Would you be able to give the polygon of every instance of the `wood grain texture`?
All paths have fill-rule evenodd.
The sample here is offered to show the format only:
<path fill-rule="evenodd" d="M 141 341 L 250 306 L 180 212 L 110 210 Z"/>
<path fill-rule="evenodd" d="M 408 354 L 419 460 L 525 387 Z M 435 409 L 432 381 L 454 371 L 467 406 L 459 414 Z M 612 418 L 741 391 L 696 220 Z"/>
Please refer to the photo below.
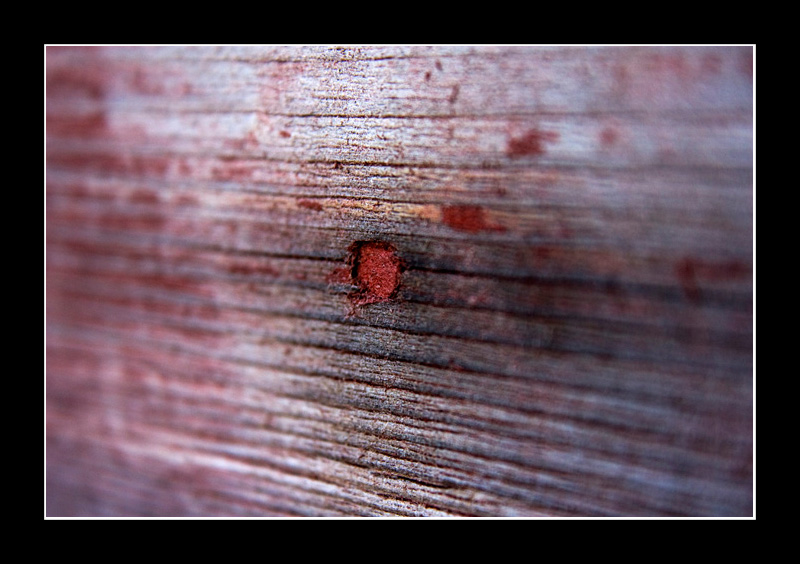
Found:
<path fill-rule="evenodd" d="M 46 48 L 46 516 L 753 516 L 753 49 L 749 47 L 408 47 Z"/>

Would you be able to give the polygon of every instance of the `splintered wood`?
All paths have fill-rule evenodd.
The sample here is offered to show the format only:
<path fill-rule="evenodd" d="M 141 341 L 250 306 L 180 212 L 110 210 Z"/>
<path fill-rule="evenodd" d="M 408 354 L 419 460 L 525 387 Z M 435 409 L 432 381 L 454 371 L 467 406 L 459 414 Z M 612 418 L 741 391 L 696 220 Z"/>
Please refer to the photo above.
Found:
<path fill-rule="evenodd" d="M 753 516 L 753 49 L 749 47 L 413 47 L 148 47 L 46 48 L 46 516 Z"/>

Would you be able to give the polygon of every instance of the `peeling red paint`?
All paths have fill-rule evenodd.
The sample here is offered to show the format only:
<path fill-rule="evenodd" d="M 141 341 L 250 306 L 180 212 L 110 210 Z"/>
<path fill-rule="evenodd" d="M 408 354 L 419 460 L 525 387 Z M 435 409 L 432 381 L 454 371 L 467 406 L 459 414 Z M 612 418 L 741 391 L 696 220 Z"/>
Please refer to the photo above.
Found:
<path fill-rule="evenodd" d="M 550 131 L 543 131 L 535 128 L 530 130 L 523 136 L 510 138 L 507 144 L 506 152 L 510 157 L 527 156 L 531 155 L 536 156 L 545 154 L 545 144 L 558 141 L 560 135 L 556 132 Z"/>
<path fill-rule="evenodd" d="M 352 273 L 359 291 L 351 297 L 352 301 L 358 305 L 387 301 L 393 296 L 400 284 L 403 263 L 397 255 L 394 247 L 388 243 L 376 241 L 358 243 L 353 252 L 353 269 Z"/>
<path fill-rule="evenodd" d="M 334 270 L 327 278 L 328 282 L 334 284 L 346 284 L 356 286 L 357 289 L 349 294 L 348 298 L 355 307 L 375 303 L 390 301 L 395 295 L 401 281 L 401 274 L 404 269 L 404 264 L 398 255 L 394 246 L 387 242 L 379 241 L 359 241 L 350 246 L 347 261 L 348 267 L 341 267 Z"/>
<path fill-rule="evenodd" d="M 493 224 L 488 220 L 484 209 L 479 206 L 471 205 L 442 206 L 442 222 L 453 229 L 470 233 L 475 233 L 483 231 L 506 231 L 503 226 Z"/>

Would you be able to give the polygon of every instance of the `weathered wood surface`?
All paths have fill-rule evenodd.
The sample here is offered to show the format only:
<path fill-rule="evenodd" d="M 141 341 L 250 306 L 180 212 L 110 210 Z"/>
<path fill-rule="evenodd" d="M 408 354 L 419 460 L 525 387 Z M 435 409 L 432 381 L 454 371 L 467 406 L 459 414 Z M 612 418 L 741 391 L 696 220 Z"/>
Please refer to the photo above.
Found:
<path fill-rule="evenodd" d="M 753 50 L 748 47 L 656 48 L 323 47 L 48 48 L 46 54 L 46 515 L 325 516 L 660 516 L 753 514 L 753 134 Z"/>

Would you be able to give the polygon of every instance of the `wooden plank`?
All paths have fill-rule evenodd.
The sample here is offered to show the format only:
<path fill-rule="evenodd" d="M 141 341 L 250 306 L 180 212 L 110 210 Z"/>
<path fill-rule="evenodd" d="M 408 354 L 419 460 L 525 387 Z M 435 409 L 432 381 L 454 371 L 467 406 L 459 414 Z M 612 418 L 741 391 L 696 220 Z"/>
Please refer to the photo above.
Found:
<path fill-rule="evenodd" d="M 46 284 L 46 515 L 54 516 L 753 516 L 753 49 L 749 47 L 268 47 L 47 48 Z"/>

